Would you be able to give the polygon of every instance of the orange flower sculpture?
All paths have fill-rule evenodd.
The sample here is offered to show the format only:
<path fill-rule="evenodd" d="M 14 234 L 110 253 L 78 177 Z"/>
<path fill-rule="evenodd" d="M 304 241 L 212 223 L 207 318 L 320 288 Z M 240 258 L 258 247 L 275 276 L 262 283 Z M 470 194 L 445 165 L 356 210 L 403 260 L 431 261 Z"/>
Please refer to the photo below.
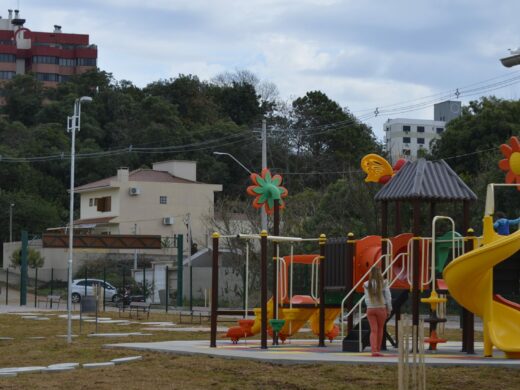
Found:
<path fill-rule="evenodd" d="M 250 177 L 254 185 L 247 187 L 247 193 L 255 198 L 252 203 L 255 208 L 259 209 L 264 206 L 267 214 L 272 214 L 274 210 L 274 201 L 279 199 L 279 208 L 282 209 L 285 207 L 285 203 L 282 199 L 288 195 L 287 189 L 281 185 L 283 180 L 279 174 L 272 176 L 268 168 L 264 168 L 260 174 L 252 173 Z"/>
<path fill-rule="evenodd" d="M 499 164 L 500 169 L 506 172 L 506 176 L 505 181 L 509 184 L 513 184 L 517 183 L 520 184 L 520 143 L 519 139 L 515 135 L 509 139 L 509 144 L 502 144 L 500 147 L 501 151 L 505 158 L 500 161 Z M 520 192 L 520 185 L 516 187 Z"/>

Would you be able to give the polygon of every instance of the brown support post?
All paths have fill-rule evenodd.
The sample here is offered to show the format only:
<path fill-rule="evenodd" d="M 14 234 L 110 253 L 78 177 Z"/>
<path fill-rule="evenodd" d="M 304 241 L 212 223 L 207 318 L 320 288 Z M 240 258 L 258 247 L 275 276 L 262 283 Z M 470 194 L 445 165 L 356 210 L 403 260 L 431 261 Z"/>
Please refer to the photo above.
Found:
<path fill-rule="evenodd" d="M 347 263 L 345 268 L 346 272 L 346 285 L 345 285 L 347 293 L 351 291 L 353 287 L 354 274 L 353 269 L 354 271 L 355 244 L 356 246 L 354 233 L 350 232 L 347 237 L 346 259 Z M 353 316 L 349 316 L 347 320 L 347 333 L 350 334 L 353 328 Z M 351 295 L 346 302 L 346 309 L 348 313 L 353 307 L 353 296 Z"/>
<path fill-rule="evenodd" d="M 462 351 L 470 354 L 474 354 L 474 314 L 467 310 L 468 309 L 463 308 L 462 315 Z M 470 220 L 469 207 L 469 201 L 463 201 L 463 231 L 468 233 L 469 237 L 469 224 Z M 473 249 L 473 240 L 465 242 L 465 250 L 467 251 Z"/>
<path fill-rule="evenodd" d="M 214 348 L 216 347 L 217 325 L 218 296 L 218 275 L 219 269 L 218 265 L 219 255 L 219 233 L 215 232 L 212 235 L 213 245 L 212 268 L 212 278 L 211 301 L 211 326 L 210 343 L 210 347 Z"/>
<path fill-rule="evenodd" d="M 277 251 L 279 243 L 275 241 L 273 243 L 273 273 L 272 271 L 273 278 L 272 282 L 273 282 L 272 296 L 273 302 L 273 319 L 276 315 L 276 311 L 278 304 L 278 291 L 277 280 L 278 266 Z M 273 233 L 274 236 L 279 236 L 279 200 L 275 199 L 274 202 L 274 210 Z M 273 345 L 278 345 L 278 333 L 273 331 Z"/>
<path fill-rule="evenodd" d="M 401 203 L 400 201 L 396 201 L 395 204 L 395 222 L 394 220 L 395 226 L 395 228 L 394 237 L 402 232 L 401 217 Z"/>
<path fill-rule="evenodd" d="M 325 347 L 325 287 L 324 289 L 325 281 L 325 255 L 326 235 L 322 233 L 319 238 L 320 253 L 319 274 L 319 295 L 320 299 L 319 310 L 319 347 Z"/>
<path fill-rule="evenodd" d="M 381 231 L 382 242 L 381 247 L 382 251 L 381 254 L 384 255 L 387 253 L 388 248 L 388 244 L 386 240 L 389 236 L 388 229 L 388 204 L 387 200 L 382 202 Z M 386 322 L 384 326 L 385 330 L 383 333 L 383 337 L 381 347 L 382 350 L 386 350 L 386 343 L 387 339 L 386 334 Z M 381 265 L 381 269 L 386 270 L 387 260 L 385 257 L 385 261 Z M 390 255 L 390 261 L 392 260 Z"/>
<path fill-rule="evenodd" d="M 466 350 L 467 354 L 475 354 L 474 347 L 474 313 L 473 313 L 465 309 L 464 314 L 465 314 L 464 323 L 466 332 L 465 337 L 465 342 Z M 474 249 L 474 230 L 470 228 L 467 231 L 467 235 L 469 239 L 465 243 L 465 251 L 466 253 Z"/>
<path fill-rule="evenodd" d="M 420 204 L 418 200 L 413 200 L 413 226 L 412 230 L 413 236 L 413 278 L 412 301 L 412 324 L 418 327 L 419 323 L 419 302 L 420 280 L 420 270 L 419 268 L 421 263 L 419 258 L 420 252 L 420 241 L 414 238 L 420 237 L 420 223 L 421 225 L 420 216 Z"/>
<path fill-rule="evenodd" d="M 260 280 L 261 284 L 261 349 L 267 349 L 267 231 L 262 230 L 261 234 L 261 276 Z"/>

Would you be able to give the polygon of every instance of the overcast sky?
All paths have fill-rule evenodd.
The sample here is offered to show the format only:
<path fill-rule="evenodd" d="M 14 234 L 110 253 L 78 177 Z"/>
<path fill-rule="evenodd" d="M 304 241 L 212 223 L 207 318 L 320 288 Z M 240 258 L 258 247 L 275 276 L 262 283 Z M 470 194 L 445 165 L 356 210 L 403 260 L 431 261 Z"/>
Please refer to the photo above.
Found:
<path fill-rule="evenodd" d="M 486 93 L 509 99 L 517 99 L 520 93 L 520 70 L 503 68 L 498 59 L 507 55 L 507 49 L 520 46 L 520 1 L 513 0 L 273 0 L 47 0 L 8 0 L 1 3 L 6 9 L 0 11 L 2 17 L 7 17 L 7 8 L 19 8 L 28 28 L 37 31 L 52 31 L 54 24 L 61 25 L 64 33 L 89 33 L 91 42 L 98 45 L 98 67 L 112 73 L 117 80 L 126 79 L 141 87 L 150 82 L 183 74 L 193 74 L 206 81 L 221 72 L 247 68 L 260 78 L 277 84 L 282 99 L 289 101 L 312 90 L 320 90 L 359 117 L 368 116 L 378 107 L 380 111 L 393 104 L 400 103 L 399 107 L 417 103 L 417 99 L 445 92 L 474 88 L 473 84 L 492 79 L 475 87 L 518 77 L 514 84 Z M 429 106 L 420 110 L 405 113 L 395 112 L 366 120 L 378 137 L 382 137 L 382 123 L 389 117 L 433 119 L 433 108 Z M 463 94 L 460 99 L 466 102 L 470 97 Z"/>

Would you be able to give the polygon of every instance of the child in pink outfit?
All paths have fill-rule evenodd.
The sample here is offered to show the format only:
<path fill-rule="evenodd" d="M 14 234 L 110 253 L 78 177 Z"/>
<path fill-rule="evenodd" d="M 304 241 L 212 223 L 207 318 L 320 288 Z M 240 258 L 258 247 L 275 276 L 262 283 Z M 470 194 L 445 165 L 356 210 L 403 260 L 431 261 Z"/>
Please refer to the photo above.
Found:
<path fill-rule="evenodd" d="M 382 344 L 384 328 L 385 323 L 391 312 L 392 308 L 391 294 L 388 285 L 383 278 L 379 267 L 375 267 L 371 269 L 369 280 L 363 284 L 365 295 L 365 302 L 367 306 L 367 316 L 370 326 L 371 331 L 370 336 L 370 343 L 372 352 L 372 356 L 384 356 L 379 352 Z"/>

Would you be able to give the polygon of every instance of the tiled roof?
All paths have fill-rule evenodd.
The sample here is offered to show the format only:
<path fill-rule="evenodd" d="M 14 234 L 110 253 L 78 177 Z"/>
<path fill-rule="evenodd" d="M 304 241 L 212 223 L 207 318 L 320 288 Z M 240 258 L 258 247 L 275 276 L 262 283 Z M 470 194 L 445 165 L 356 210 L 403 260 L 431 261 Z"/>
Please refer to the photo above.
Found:
<path fill-rule="evenodd" d="M 408 200 L 417 199 L 429 201 L 460 201 L 465 200 L 472 201 L 478 199 L 475 194 L 449 166 L 444 160 L 436 161 L 428 161 L 424 159 L 419 159 L 417 161 L 405 164 L 397 173 L 375 196 L 375 200 L 382 201 Z"/>
<path fill-rule="evenodd" d="M 160 171 L 149 169 L 139 169 L 129 173 L 129 181 L 142 182 L 155 182 L 178 183 L 189 183 L 196 184 L 197 182 L 181 178 L 174 176 L 169 173 L 165 171 Z M 117 176 L 111 176 L 113 177 L 106 178 L 93 182 L 82 185 L 75 188 L 75 191 L 79 191 L 106 187 L 110 187 L 110 183 L 117 180 Z"/>

